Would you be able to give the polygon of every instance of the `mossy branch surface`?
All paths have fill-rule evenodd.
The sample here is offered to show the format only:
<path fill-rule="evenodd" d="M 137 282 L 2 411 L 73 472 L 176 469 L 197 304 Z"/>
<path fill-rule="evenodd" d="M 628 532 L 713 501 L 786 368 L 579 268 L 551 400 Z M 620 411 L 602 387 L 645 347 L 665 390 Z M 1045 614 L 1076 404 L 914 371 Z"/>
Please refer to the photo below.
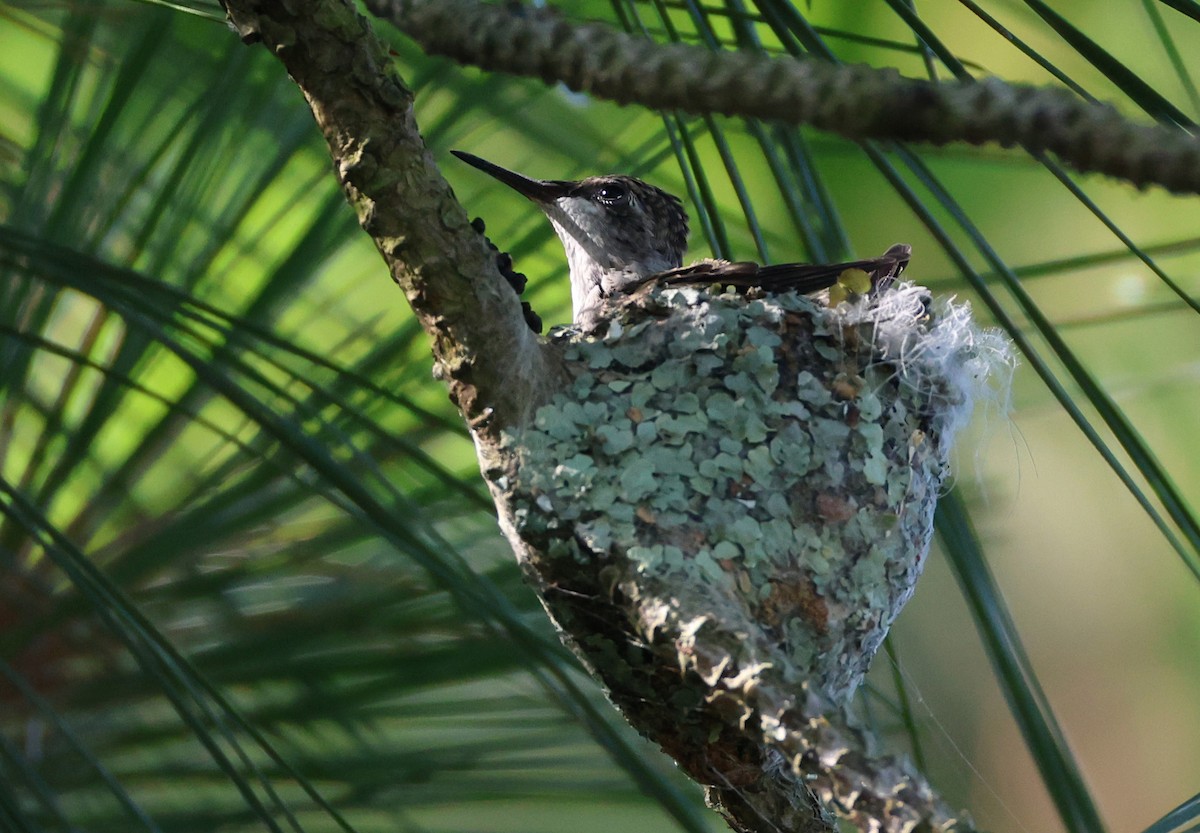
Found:
<path fill-rule="evenodd" d="M 439 174 L 417 132 L 409 93 L 364 21 L 345 0 L 226 0 L 229 17 L 245 41 L 260 41 L 283 62 L 313 108 L 346 194 L 428 333 L 438 365 L 474 435 L 502 525 L 523 567 L 566 641 L 602 681 L 632 724 L 671 755 L 706 789 L 709 800 L 738 831 L 828 831 L 835 812 L 866 830 L 966 830 L 905 762 L 872 754 L 870 735 L 854 727 L 841 710 L 921 569 L 949 431 L 927 408 L 940 383 L 913 387 L 921 393 L 911 402 L 872 337 L 858 342 L 860 325 L 823 325 L 820 309 L 799 298 L 788 311 L 689 291 L 641 293 L 613 314 L 622 333 L 540 339 L 525 324 L 517 297 Z M 701 309 L 720 312 L 732 335 L 721 336 L 695 317 Z M 639 458 L 675 473 L 650 472 Z M 810 409 L 811 428 L 794 409 Z M 761 490 L 782 491 L 782 503 Z M 771 544 L 756 550 L 755 534 Z"/>
<path fill-rule="evenodd" d="M 660 43 L 622 33 L 604 25 L 573 23 L 551 10 L 463 0 L 365 0 L 372 13 L 395 24 L 431 54 L 444 55 L 481 68 L 537 78 L 624 104 L 636 103 L 653 109 L 746 116 L 809 125 L 852 139 L 887 139 L 945 144 L 959 142 L 1021 146 L 1033 152 L 1050 151 L 1076 171 L 1108 174 L 1141 187 L 1156 183 L 1175 193 L 1200 193 L 1200 139 L 1177 126 L 1133 123 L 1108 105 L 1084 101 L 1067 90 L 1008 83 L 994 77 L 975 82 L 936 83 L 902 77 L 897 71 L 860 65 L 840 66 L 821 60 L 766 56 L 755 52 L 712 51 L 698 46 Z"/>

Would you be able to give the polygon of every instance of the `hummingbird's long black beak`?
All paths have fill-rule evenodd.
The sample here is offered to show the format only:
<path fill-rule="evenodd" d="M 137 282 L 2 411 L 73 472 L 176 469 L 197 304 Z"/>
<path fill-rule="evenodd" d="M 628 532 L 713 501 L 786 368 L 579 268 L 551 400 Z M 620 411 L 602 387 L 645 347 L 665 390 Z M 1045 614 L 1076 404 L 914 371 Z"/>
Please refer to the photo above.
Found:
<path fill-rule="evenodd" d="M 452 150 L 452 154 L 463 161 L 497 179 L 533 201 L 540 203 L 549 203 L 566 194 L 572 183 L 552 180 L 535 180 L 501 167 L 467 152 Z"/>

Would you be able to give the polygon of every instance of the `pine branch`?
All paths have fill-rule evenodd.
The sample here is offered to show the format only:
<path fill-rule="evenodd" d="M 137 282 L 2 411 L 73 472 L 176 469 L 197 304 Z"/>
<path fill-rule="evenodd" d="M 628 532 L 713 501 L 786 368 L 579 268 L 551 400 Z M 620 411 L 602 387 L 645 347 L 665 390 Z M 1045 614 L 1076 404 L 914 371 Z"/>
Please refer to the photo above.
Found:
<path fill-rule="evenodd" d="M 1067 90 L 1010 84 L 994 77 L 975 82 L 936 83 L 905 78 L 894 70 L 741 52 L 714 52 L 698 46 L 659 43 L 621 33 L 601 24 L 573 24 L 551 10 L 512 9 L 511 5 L 489 5 L 472 0 L 367 0 L 367 8 L 411 36 L 427 52 L 486 69 L 537 78 L 624 104 L 636 103 L 654 109 L 746 116 L 809 125 L 855 140 L 887 139 L 944 145 L 953 142 L 1023 147 L 1032 152 L 1050 151 L 1077 171 L 1104 173 L 1142 188 L 1155 183 L 1175 193 L 1200 193 L 1200 140 L 1176 126 L 1136 124 L 1110 106 L 1083 101 Z"/>
<path fill-rule="evenodd" d="M 498 271 L 494 253 L 471 224 L 421 140 L 412 111 L 412 93 L 398 76 L 384 48 L 352 6 L 341 1 L 289 3 L 278 0 L 232 0 L 225 5 L 230 19 L 244 42 L 260 41 L 279 58 L 301 89 L 328 144 L 338 178 L 365 231 L 372 237 L 391 273 L 430 336 L 437 365 L 434 371 L 448 382 L 450 394 L 474 430 L 489 436 L 505 427 L 524 422 L 557 375 L 553 357 L 524 321 L 518 296 Z"/>

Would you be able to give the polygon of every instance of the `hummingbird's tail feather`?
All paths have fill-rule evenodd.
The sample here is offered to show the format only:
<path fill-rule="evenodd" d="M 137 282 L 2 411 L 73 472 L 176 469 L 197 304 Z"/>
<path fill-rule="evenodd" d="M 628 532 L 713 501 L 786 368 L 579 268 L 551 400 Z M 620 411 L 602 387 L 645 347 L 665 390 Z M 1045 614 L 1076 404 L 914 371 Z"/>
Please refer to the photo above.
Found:
<path fill-rule="evenodd" d="M 903 272 L 911 256 L 911 247 L 907 244 L 895 244 L 879 257 L 854 261 L 830 264 L 814 264 L 792 263 L 763 266 L 750 262 L 735 262 L 708 260 L 654 275 L 649 280 L 670 286 L 719 284 L 743 290 L 760 289 L 769 293 L 795 292 L 809 294 L 833 287 L 847 270 L 861 270 L 870 277 L 870 294 L 874 295 L 888 287 Z"/>
<path fill-rule="evenodd" d="M 894 244 L 879 258 L 874 259 L 875 267 L 871 268 L 863 267 L 871 275 L 871 294 L 875 294 L 888 288 L 903 272 L 907 268 L 912 252 L 911 245 L 903 243 Z"/>

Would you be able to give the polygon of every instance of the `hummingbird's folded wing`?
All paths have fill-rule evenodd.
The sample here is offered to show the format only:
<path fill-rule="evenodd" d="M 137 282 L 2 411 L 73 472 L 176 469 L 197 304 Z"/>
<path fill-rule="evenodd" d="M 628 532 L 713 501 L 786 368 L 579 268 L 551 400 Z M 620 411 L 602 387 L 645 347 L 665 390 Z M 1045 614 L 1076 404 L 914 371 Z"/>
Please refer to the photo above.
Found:
<path fill-rule="evenodd" d="M 708 260 L 653 275 L 650 280 L 664 285 L 705 285 L 716 284 L 746 290 L 757 288 L 772 293 L 794 291 L 804 294 L 816 292 L 833 286 L 847 270 L 860 270 L 868 274 L 872 293 L 882 290 L 900 275 L 909 262 L 912 246 L 897 243 L 879 257 L 855 261 L 830 264 L 811 264 L 793 263 L 761 266 L 752 262 L 732 262 L 717 260 Z"/>

